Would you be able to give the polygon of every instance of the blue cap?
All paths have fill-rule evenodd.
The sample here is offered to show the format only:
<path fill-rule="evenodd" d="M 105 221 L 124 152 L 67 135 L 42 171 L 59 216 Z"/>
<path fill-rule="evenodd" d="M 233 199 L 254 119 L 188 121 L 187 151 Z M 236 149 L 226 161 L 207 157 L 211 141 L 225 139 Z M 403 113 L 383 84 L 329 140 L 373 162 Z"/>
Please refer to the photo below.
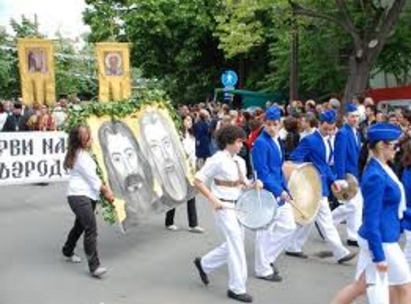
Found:
<path fill-rule="evenodd" d="M 272 106 L 268 108 L 265 113 L 265 120 L 280 120 L 281 116 L 281 111 L 279 107 L 275 106 Z"/>
<path fill-rule="evenodd" d="M 370 126 L 367 132 L 367 137 L 370 142 L 387 141 L 392 141 L 396 140 L 401 136 L 402 132 L 402 130 L 397 126 L 393 124 L 384 122 L 382 123 L 377 123 L 373 125 Z"/>
<path fill-rule="evenodd" d="M 345 108 L 345 112 L 346 114 L 351 113 L 358 112 L 358 108 L 355 104 L 349 103 L 350 104 L 346 104 Z"/>
<path fill-rule="evenodd" d="M 325 122 L 331 124 L 336 123 L 337 119 L 337 115 L 335 111 L 333 110 L 327 110 L 320 114 L 320 118 L 319 119 L 321 123 Z"/>

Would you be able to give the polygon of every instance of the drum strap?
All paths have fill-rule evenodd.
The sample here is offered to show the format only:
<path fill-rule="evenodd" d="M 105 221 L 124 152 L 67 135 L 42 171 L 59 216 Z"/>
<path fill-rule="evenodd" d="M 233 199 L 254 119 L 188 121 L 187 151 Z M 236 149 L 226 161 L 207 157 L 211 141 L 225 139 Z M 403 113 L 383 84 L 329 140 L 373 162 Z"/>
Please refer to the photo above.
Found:
<path fill-rule="evenodd" d="M 240 166 L 237 160 L 234 160 L 234 161 L 236 165 L 238 176 L 238 180 L 234 181 L 221 180 L 216 178 L 214 178 L 214 181 L 217 186 L 219 186 L 235 188 L 246 184 L 244 180 L 243 176 L 241 172 Z"/>
<path fill-rule="evenodd" d="M 234 181 L 230 181 L 222 180 L 215 178 L 214 181 L 217 186 L 229 187 L 233 188 L 238 187 L 244 183 L 240 180 Z"/>
<path fill-rule="evenodd" d="M 237 200 L 230 200 L 219 198 L 220 201 L 225 202 L 236 204 L 237 202 Z"/>

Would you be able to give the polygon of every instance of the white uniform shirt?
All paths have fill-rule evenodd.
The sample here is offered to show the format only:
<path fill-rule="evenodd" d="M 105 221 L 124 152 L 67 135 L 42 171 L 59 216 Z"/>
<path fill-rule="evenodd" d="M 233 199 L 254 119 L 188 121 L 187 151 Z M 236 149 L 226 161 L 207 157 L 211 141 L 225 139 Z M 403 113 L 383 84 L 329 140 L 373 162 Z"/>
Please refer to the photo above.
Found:
<path fill-rule="evenodd" d="M 96 172 L 97 166 L 90 153 L 84 150 L 79 150 L 76 160 L 74 164 L 73 169 L 70 170 L 70 174 L 67 195 L 70 196 L 84 196 L 88 197 L 93 200 L 97 200 L 99 198 L 100 190 L 102 183 Z"/>
<path fill-rule="evenodd" d="M 244 160 L 237 155 L 231 156 L 229 152 L 224 150 L 225 151 L 219 151 L 209 158 L 207 160 L 204 166 L 196 173 L 195 178 L 205 183 L 206 183 L 212 179 L 211 186 L 211 190 L 216 197 L 225 200 L 237 200 L 242 192 L 241 187 L 231 187 L 217 186 L 214 181 L 214 178 L 226 181 L 236 181 L 240 180 L 237 166 L 235 162 L 237 161 L 239 165 L 243 180 L 247 183 L 249 181 L 246 177 L 246 165 Z"/>
<path fill-rule="evenodd" d="M 358 146 L 359 145 L 361 144 L 359 141 L 359 137 L 357 136 L 357 132 L 358 132 L 356 128 L 352 127 L 351 128 L 354 134 L 354 137 Z"/>
<path fill-rule="evenodd" d="M 277 137 L 272 137 L 272 139 L 277 147 L 280 153 L 280 157 L 284 156 L 283 155 L 281 146 L 279 140 L 280 140 L 279 136 L 275 136 Z"/>
<path fill-rule="evenodd" d="M 321 132 L 320 134 L 323 140 L 325 146 L 326 152 L 326 161 L 330 166 L 330 163 L 333 161 L 331 160 L 330 162 L 330 155 L 332 152 L 332 141 L 330 137 L 331 136 L 325 136 L 325 137 L 321 135 Z M 331 148 L 330 146 L 331 143 Z"/>

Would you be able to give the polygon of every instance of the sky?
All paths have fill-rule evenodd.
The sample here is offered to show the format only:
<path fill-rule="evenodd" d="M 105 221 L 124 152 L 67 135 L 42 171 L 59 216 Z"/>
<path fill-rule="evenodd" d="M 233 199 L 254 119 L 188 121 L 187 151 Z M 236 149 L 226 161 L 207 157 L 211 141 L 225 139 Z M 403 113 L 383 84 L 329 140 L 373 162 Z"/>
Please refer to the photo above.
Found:
<path fill-rule="evenodd" d="M 39 32 L 46 34 L 50 38 L 54 37 L 56 31 L 60 30 L 64 37 L 70 38 L 74 38 L 89 30 L 83 23 L 82 18 L 82 12 L 86 7 L 84 0 L 0 0 L 0 26 L 4 26 L 10 31 L 9 22 L 11 18 L 20 19 L 22 14 L 34 21 L 34 15 L 37 14 L 39 25 Z"/>

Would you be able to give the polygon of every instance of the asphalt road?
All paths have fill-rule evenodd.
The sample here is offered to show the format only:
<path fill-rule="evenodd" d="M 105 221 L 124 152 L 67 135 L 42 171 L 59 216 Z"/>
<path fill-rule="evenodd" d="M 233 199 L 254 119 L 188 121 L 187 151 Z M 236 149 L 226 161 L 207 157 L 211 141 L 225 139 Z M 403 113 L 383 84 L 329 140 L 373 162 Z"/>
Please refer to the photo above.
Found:
<path fill-rule="evenodd" d="M 194 257 L 205 253 L 217 246 L 222 240 L 215 226 L 211 211 L 207 203 L 201 198 L 196 202 L 201 225 L 207 230 L 205 234 L 193 234 L 188 232 L 185 206 L 181 206 L 177 211 L 175 224 L 182 228 L 175 232 L 164 230 L 164 215 L 155 215 L 147 222 L 128 231 L 127 235 L 123 235 L 116 229 L 106 225 L 99 217 L 99 252 L 102 265 L 110 269 L 108 275 L 100 280 L 91 278 L 88 274 L 81 243 L 77 251 L 84 261 L 76 265 L 65 262 L 61 255 L 60 250 L 74 218 L 66 202 L 65 193 L 65 184 L 56 183 L 45 186 L 32 185 L 24 186 L 0 187 L 0 304 L 175 304 L 237 303 L 226 297 L 227 281 L 227 271 L 224 267 L 210 276 L 211 282 L 209 287 L 202 286 L 192 262 Z M 331 259 L 321 259 L 314 257 L 304 260 L 283 256 L 278 260 L 277 265 L 285 279 L 280 283 L 272 283 L 256 279 L 253 275 L 253 232 L 247 232 L 246 241 L 247 258 L 249 271 L 248 292 L 254 296 L 254 303 L 265 304 L 328 304 L 336 291 L 352 279 L 355 271 L 355 262 L 345 266 L 338 265 Z M 308 254 L 327 249 L 314 230 L 305 249 Z M 363 304 L 365 300 L 356 303 Z"/>

